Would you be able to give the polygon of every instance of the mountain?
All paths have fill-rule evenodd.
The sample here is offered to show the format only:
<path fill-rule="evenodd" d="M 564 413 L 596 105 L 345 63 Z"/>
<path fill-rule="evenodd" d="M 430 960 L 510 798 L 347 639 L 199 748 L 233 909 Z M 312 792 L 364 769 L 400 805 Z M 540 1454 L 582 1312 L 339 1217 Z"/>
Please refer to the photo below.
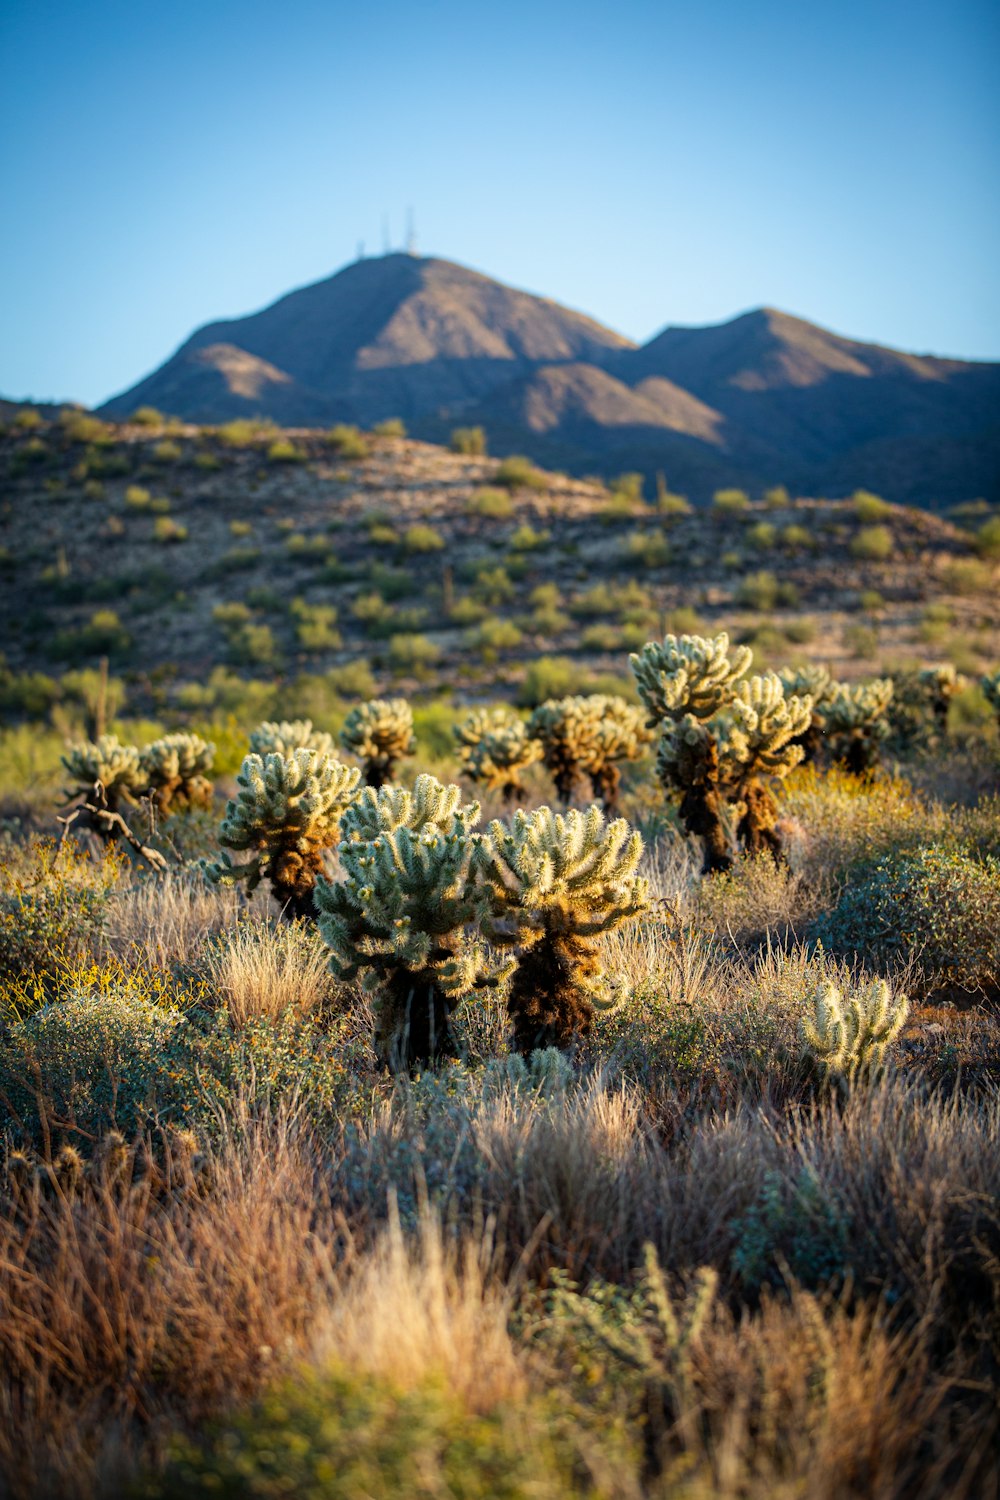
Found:
<path fill-rule="evenodd" d="M 288 294 L 257 314 L 201 327 L 158 371 L 104 405 L 102 413 L 122 417 L 144 404 L 206 424 L 246 415 L 265 415 L 285 425 L 370 424 L 389 416 L 402 417 L 415 435 L 440 440 L 458 423 L 484 425 L 493 452 L 521 451 L 574 472 L 666 471 L 672 485 L 702 499 L 719 485 L 738 484 L 754 489 L 783 482 L 803 493 L 841 494 L 865 486 L 897 500 L 932 505 L 977 497 L 1000 500 L 1000 366 L 920 356 L 851 340 L 769 307 L 709 327 L 668 327 L 641 348 L 590 318 L 447 261 L 393 254 L 357 262 L 323 281 Z"/>

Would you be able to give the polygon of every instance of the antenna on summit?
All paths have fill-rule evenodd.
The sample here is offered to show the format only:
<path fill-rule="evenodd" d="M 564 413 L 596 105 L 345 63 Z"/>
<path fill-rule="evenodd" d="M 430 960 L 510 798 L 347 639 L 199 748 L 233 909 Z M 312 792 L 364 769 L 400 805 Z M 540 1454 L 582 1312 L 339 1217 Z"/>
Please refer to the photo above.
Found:
<path fill-rule="evenodd" d="M 416 235 L 414 211 L 412 207 L 407 207 L 407 222 L 406 251 L 411 256 L 416 256 Z"/>

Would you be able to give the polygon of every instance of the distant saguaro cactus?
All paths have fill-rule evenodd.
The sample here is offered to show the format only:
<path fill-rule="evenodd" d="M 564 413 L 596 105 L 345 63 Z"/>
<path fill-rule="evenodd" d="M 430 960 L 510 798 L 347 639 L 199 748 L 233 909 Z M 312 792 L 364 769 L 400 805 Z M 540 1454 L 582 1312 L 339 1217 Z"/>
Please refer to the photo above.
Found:
<path fill-rule="evenodd" d="M 376 788 L 393 779 L 398 759 L 415 753 L 416 743 L 414 735 L 412 709 L 404 698 L 386 700 L 376 699 L 356 706 L 348 715 L 340 735 L 340 742 L 343 747 L 363 760 L 364 779 L 367 785 Z"/>
<path fill-rule="evenodd" d="M 876 1077 L 883 1070 L 887 1046 L 899 1035 L 908 1014 L 909 1005 L 905 996 L 894 996 L 887 981 L 879 979 L 853 989 L 846 994 L 829 979 L 818 984 L 800 1021 L 800 1034 L 805 1047 L 829 1079 L 847 1085 L 857 1077 Z"/>
<path fill-rule="evenodd" d="M 462 805 L 458 786 L 444 786 L 429 775 L 419 776 L 412 793 L 400 787 L 367 788 L 343 817 L 339 853 L 344 876 L 336 882 L 322 882 L 318 890 L 319 930 L 332 949 L 331 967 L 346 981 L 360 976 L 376 999 L 376 1052 L 394 1071 L 403 1071 L 457 1051 L 450 1021 L 462 999 L 498 983 L 511 966 L 491 961 L 479 932 L 485 898 L 475 879 L 471 861 L 480 837 L 473 831 L 481 813 L 477 802 Z"/>
<path fill-rule="evenodd" d="M 274 896 L 289 917 L 313 917 L 316 879 L 324 870 L 324 853 L 337 843 L 340 818 L 356 796 L 361 772 L 311 750 L 297 750 L 286 756 L 248 754 L 237 779 L 239 793 L 228 804 L 218 837 L 224 849 L 247 854 L 249 858 L 235 865 L 226 851 L 208 870 L 209 877 L 226 886 L 245 881 L 252 892 L 263 878 L 267 878 Z"/>
<path fill-rule="evenodd" d="M 161 818 L 184 808 L 211 807 L 214 787 L 208 775 L 213 764 L 215 747 L 197 735 L 182 732 L 164 736 L 142 749 L 140 761 L 148 791 Z"/>
<path fill-rule="evenodd" d="M 550 1046 L 564 1047 L 591 1029 L 595 1010 L 616 1003 L 617 989 L 605 974 L 598 949 L 601 935 L 639 916 L 648 906 L 648 883 L 636 873 L 642 851 L 642 837 L 622 819 L 608 824 L 596 803 L 586 814 L 575 809 L 562 816 L 546 806 L 529 813 L 519 809 L 510 825 L 494 820 L 474 856 L 488 894 L 491 908 L 490 937 L 500 947 L 516 947 L 520 957 L 508 991 L 508 1006 L 513 1024 L 515 1048 L 523 1054 Z"/>

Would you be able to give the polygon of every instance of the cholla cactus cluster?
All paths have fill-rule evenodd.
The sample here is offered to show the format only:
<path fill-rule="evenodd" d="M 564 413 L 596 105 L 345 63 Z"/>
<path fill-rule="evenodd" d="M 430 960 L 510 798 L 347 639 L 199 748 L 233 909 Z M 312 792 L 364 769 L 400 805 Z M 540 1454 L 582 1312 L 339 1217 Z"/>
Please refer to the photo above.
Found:
<path fill-rule="evenodd" d="M 1000 669 L 991 674 L 984 674 L 980 683 L 984 696 L 1000 719 Z"/>
<path fill-rule="evenodd" d="M 518 962 L 507 994 L 516 1049 L 523 1054 L 550 1046 L 564 1046 L 591 1028 L 595 1007 L 608 1007 L 618 999 L 617 989 L 603 971 L 597 941 L 607 932 L 641 915 L 648 907 L 648 883 L 636 874 L 642 851 L 642 838 L 623 820 L 607 823 L 600 807 L 595 803 L 586 814 L 575 809 L 562 816 L 545 807 L 529 813 L 519 809 L 510 825 L 494 820 L 474 857 L 489 898 L 491 939 L 499 946 L 517 948 Z"/>
<path fill-rule="evenodd" d="M 320 886 L 317 898 L 320 931 L 332 950 L 332 968 L 344 980 L 359 977 L 376 996 L 376 1048 L 381 1058 L 398 1070 L 456 1052 L 450 1017 L 461 999 L 498 983 L 511 966 L 492 962 L 480 934 L 485 898 L 472 864 L 480 838 L 473 831 L 481 813 L 477 803 L 460 804 L 460 789 L 422 774 L 411 793 L 398 787 L 369 788 L 342 819 L 339 855 L 344 878 Z"/>
<path fill-rule="evenodd" d="M 122 744 L 115 735 L 103 735 L 95 742 L 83 742 L 73 745 L 61 759 L 72 783 L 63 789 L 67 801 L 89 791 L 98 781 L 102 785 L 109 811 L 116 812 L 124 804 L 136 801 L 146 788 L 146 778 L 139 751 L 135 746 Z"/>
<path fill-rule="evenodd" d="M 180 809 L 212 806 L 213 786 L 208 774 L 212 767 L 216 745 L 204 741 L 198 734 L 176 733 L 164 736 L 153 742 L 141 752 L 140 759 L 146 788 L 162 818 Z"/>
<path fill-rule="evenodd" d="M 592 694 L 547 701 L 534 710 L 528 724 L 528 733 L 541 743 L 543 760 L 552 777 L 561 802 L 569 803 L 583 775 L 590 779 L 594 794 L 601 798 L 607 811 L 616 806 L 620 777 L 619 762 L 639 758 L 651 742 L 652 736 L 640 711 L 621 698 Z"/>
<path fill-rule="evenodd" d="M 930 746 L 945 736 L 949 709 L 952 699 L 967 686 L 966 679 L 949 663 L 913 671 L 900 672 L 893 675 L 893 693 L 887 716 L 887 720 L 894 745 L 901 749 L 909 749 L 917 745 Z"/>
<path fill-rule="evenodd" d="M 737 832 L 743 845 L 754 852 L 767 848 L 779 856 L 782 848 L 776 827 L 777 806 L 769 783 L 785 776 L 805 755 L 800 741 L 810 727 L 813 707 L 811 696 L 787 695 L 781 679 L 772 672 L 746 679 L 753 655 L 745 646 L 730 653 L 728 636 L 723 633 L 713 638 L 668 635 L 662 643 L 650 643 L 631 657 L 632 669 L 651 724 L 661 730 L 656 767 L 663 784 L 681 791 L 680 814 L 687 830 L 705 841 L 705 870 L 726 869 L 733 863 L 727 822 L 730 811 L 738 820 Z"/>
<path fill-rule="evenodd" d="M 837 683 L 834 691 L 821 706 L 820 713 L 824 735 L 833 758 L 844 763 L 848 770 L 861 775 L 876 765 L 880 746 L 890 732 L 887 711 L 893 697 L 893 683 L 889 678 L 883 678 L 855 684 Z"/>
<path fill-rule="evenodd" d="M 800 1033 L 804 1046 L 829 1078 L 845 1085 L 859 1077 L 875 1077 L 883 1070 L 887 1047 L 899 1035 L 910 1007 L 905 996 L 894 996 L 888 983 L 880 979 L 844 993 L 834 982 L 825 980 L 818 984 L 809 1001 L 809 1008 L 801 1018 Z"/>
<path fill-rule="evenodd" d="M 796 668 L 783 668 L 779 674 L 787 696 L 808 697 L 812 700 L 812 712 L 809 725 L 805 731 L 796 741 L 803 747 L 803 761 L 810 762 L 818 759 L 822 745 L 824 732 L 823 709 L 835 692 L 837 685 L 828 669 L 820 664 L 809 664 Z"/>
<path fill-rule="evenodd" d="M 523 791 L 521 773 L 530 765 L 542 759 L 542 747 L 539 741 L 531 736 L 524 721 L 505 709 L 474 710 L 454 731 L 465 773 L 474 781 L 483 784 L 487 790 L 500 791 L 507 802 L 513 802 Z"/>
<path fill-rule="evenodd" d="M 224 851 L 232 850 L 249 856 L 235 865 L 226 851 L 208 870 L 209 877 L 225 886 L 245 881 L 250 892 L 266 877 L 285 914 L 291 917 L 313 916 L 316 879 L 324 870 L 324 855 L 337 841 L 340 817 L 356 796 L 360 775 L 358 769 L 312 751 L 299 749 L 286 756 L 248 754 L 237 778 L 239 789 L 236 799 L 230 800 L 218 835 Z"/>
<path fill-rule="evenodd" d="M 264 721 L 250 734 L 250 752 L 262 757 L 272 753 L 287 756 L 300 749 L 311 750 L 322 756 L 332 756 L 336 753 L 333 736 L 325 732 L 314 730 L 311 719 L 302 719 L 290 721 Z"/>
<path fill-rule="evenodd" d="M 364 779 L 369 786 L 377 788 L 392 780 L 399 759 L 413 754 L 416 748 L 411 707 L 404 698 L 384 700 L 377 699 L 358 705 L 348 715 L 340 735 L 341 746 L 363 760 Z"/>

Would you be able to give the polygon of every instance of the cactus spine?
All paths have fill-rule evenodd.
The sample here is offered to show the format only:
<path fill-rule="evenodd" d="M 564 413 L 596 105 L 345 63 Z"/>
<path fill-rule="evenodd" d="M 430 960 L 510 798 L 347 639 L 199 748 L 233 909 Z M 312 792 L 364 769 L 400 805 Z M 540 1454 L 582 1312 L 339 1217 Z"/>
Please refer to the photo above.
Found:
<path fill-rule="evenodd" d="M 511 966 L 492 964 L 479 934 L 485 898 L 475 879 L 473 856 L 481 837 L 473 832 L 480 812 L 478 803 L 460 805 L 460 789 L 421 774 L 412 793 L 400 787 L 367 788 L 343 817 L 339 850 L 343 879 L 321 883 L 317 898 L 320 932 L 332 950 L 331 967 L 345 981 L 362 976 L 364 987 L 376 995 L 376 1052 L 396 1072 L 457 1052 L 451 1022 L 455 1009 L 466 996 L 497 984 Z"/>
<path fill-rule="evenodd" d="M 405 699 L 398 698 L 389 700 L 376 699 L 356 706 L 348 715 L 340 735 L 340 742 L 343 747 L 363 760 L 364 779 L 367 785 L 378 788 L 394 778 L 397 763 L 400 758 L 414 754 L 416 746 L 413 730 L 412 710 Z"/>
<path fill-rule="evenodd" d="M 516 1050 L 523 1054 L 550 1046 L 564 1047 L 591 1029 L 595 1008 L 614 1004 L 618 993 L 603 971 L 597 944 L 603 934 L 639 916 L 648 906 L 648 883 L 636 874 L 642 851 L 642 838 L 623 819 L 608 824 L 599 805 L 594 804 L 586 814 L 575 809 L 563 815 L 544 807 L 530 813 L 519 809 L 510 825 L 494 820 L 475 855 L 489 899 L 491 915 L 490 937 L 499 946 L 516 948 L 520 957 L 507 994 Z"/>
<path fill-rule="evenodd" d="M 887 1047 L 899 1035 L 910 1007 L 905 996 L 894 996 L 886 980 L 876 980 L 845 995 L 833 981 L 823 980 L 810 997 L 810 1007 L 800 1019 L 800 1034 L 804 1045 L 829 1079 L 845 1085 L 860 1077 L 874 1078 L 883 1070 Z"/>
<path fill-rule="evenodd" d="M 208 868 L 208 876 L 224 886 L 246 881 L 248 891 L 253 891 L 263 877 L 268 879 L 273 895 L 290 918 L 314 916 L 315 882 L 324 869 L 324 853 L 336 844 L 341 816 L 356 796 L 360 772 L 329 757 L 302 748 L 286 756 L 248 754 L 237 778 L 238 796 L 228 803 L 218 837 L 224 849 L 248 854 L 248 859 L 234 865 L 226 852 Z"/>
<path fill-rule="evenodd" d="M 262 757 L 268 754 L 278 754 L 286 757 L 299 749 L 312 750 L 322 756 L 335 756 L 334 736 L 314 729 L 310 719 L 290 721 L 264 721 L 250 735 L 250 751 Z"/>

